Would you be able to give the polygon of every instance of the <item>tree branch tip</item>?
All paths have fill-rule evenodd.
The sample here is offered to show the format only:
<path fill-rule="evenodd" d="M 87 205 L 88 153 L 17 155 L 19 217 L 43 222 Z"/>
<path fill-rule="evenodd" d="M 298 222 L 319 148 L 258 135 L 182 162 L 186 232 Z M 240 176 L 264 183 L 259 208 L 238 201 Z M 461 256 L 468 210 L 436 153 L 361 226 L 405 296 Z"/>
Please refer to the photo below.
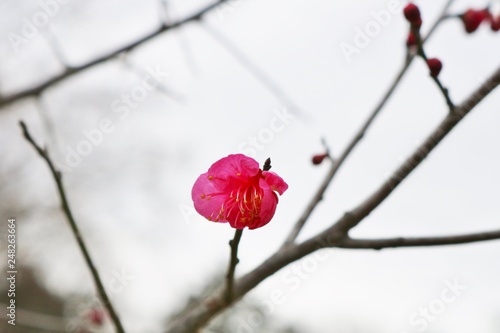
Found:
<path fill-rule="evenodd" d="M 325 149 L 327 154 L 330 155 L 330 147 L 325 138 L 326 137 L 321 137 L 320 140 L 322 145 Z"/>
<path fill-rule="evenodd" d="M 265 161 L 263 167 L 263 171 L 269 171 L 272 167 L 271 163 L 271 159 L 269 156 Z"/>
<path fill-rule="evenodd" d="M 27 127 L 24 121 L 23 120 L 19 120 L 19 122 L 18 122 L 22 130 L 23 134 L 26 134 L 27 132 Z"/>

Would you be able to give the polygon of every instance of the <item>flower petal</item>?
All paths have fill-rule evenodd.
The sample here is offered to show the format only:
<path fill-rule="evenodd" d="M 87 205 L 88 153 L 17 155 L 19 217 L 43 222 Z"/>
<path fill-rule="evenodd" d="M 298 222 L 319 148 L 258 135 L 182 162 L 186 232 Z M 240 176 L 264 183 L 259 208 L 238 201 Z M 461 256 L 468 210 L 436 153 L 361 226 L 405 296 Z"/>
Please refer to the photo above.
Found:
<path fill-rule="evenodd" d="M 254 219 L 253 223 L 247 226 L 250 229 L 254 229 L 262 227 L 269 223 L 273 217 L 275 213 L 278 201 L 277 194 L 270 188 L 264 189 L 262 203 L 260 209 L 259 218 Z"/>
<path fill-rule="evenodd" d="M 192 189 L 192 198 L 196 211 L 201 215 L 211 221 L 220 222 L 228 222 L 220 214 L 224 203 L 228 195 L 221 193 L 216 189 L 213 181 L 209 180 L 207 172 L 198 177 Z"/>
<path fill-rule="evenodd" d="M 271 171 L 263 171 L 264 181 L 272 190 L 278 192 L 281 196 L 288 188 L 288 184 L 279 176 L 275 173 Z M 261 186 L 263 185 L 261 180 Z"/>
<path fill-rule="evenodd" d="M 232 154 L 225 157 L 216 162 L 209 168 L 208 173 L 209 175 L 217 178 L 228 179 L 228 177 L 240 177 L 249 178 L 255 176 L 259 171 L 259 166 L 258 162 L 253 159 L 242 154 Z"/>

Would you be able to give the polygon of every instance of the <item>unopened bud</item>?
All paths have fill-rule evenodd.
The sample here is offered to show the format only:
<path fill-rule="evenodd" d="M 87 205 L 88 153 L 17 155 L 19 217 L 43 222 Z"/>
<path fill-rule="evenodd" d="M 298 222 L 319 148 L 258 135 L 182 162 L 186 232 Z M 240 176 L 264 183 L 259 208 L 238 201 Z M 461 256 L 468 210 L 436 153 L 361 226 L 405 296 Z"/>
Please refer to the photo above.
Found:
<path fill-rule="evenodd" d="M 422 22 L 419 8 L 414 4 L 410 3 L 404 8 L 403 12 L 406 19 L 414 26 L 418 28 L 420 27 Z"/>
<path fill-rule="evenodd" d="M 499 16 L 493 17 L 491 19 L 491 30 L 495 32 L 499 31 L 500 29 L 500 14 Z"/>
<path fill-rule="evenodd" d="M 324 159 L 329 155 L 325 153 L 325 154 L 314 155 L 312 158 L 312 162 L 314 165 L 318 165 L 322 163 Z"/>
<path fill-rule="evenodd" d="M 406 43 L 407 47 L 411 47 L 416 45 L 416 38 L 413 32 L 411 30 L 408 35 Z"/>
<path fill-rule="evenodd" d="M 491 18 L 491 15 L 488 9 L 478 10 L 469 9 L 463 14 L 461 16 L 462 22 L 463 20 L 464 27 L 467 33 L 471 33 L 477 30 L 480 25 L 482 22 Z"/>
<path fill-rule="evenodd" d="M 438 76 L 442 68 L 442 63 L 439 59 L 435 58 L 431 58 L 427 60 L 427 64 L 430 71 L 430 75 L 435 78 Z"/>

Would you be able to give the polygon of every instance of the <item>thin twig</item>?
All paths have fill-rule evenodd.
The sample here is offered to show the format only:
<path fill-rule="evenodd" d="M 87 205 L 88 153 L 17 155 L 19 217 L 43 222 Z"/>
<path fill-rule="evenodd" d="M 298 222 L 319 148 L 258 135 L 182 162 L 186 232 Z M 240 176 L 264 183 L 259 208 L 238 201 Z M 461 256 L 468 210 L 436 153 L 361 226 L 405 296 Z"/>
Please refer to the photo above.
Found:
<path fill-rule="evenodd" d="M 199 71 L 199 67 L 195 58 L 193 55 L 191 47 L 188 40 L 187 36 L 183 34 L 184 30 L 180 29 L 176 35 L 177 40 L 183 54 L 183 59 L 186 65 L 190 70 L 193 75 L 197 75 Z M 169 0 L 160 0 L 161 18 L 165 25 L 171 22 L 171 14 L 175 14 L 173 7 Z"/>
<path fill-rule="evenodd" d="M 450 245 L 462 244 L 500 239 L 500 230 L 486 232 L 458 235 L 435 237 L 401 237 L 382 239 L 355 239 L 347 237 L 343 240 L 342 240 L 338 246 L 339 248 L 360 249 L 373 249 L 378 250 L 386 248 L 411 247 L 433 246 Z"/>
<path fill-rule="evenodd" d="M 447 104 L 449 108 L 449 112 L 454 112 L 455 106 L 449 94 L 449 90 L 444 86 L 438 76 L 431 75 L 432 78 L 437 85 L 444 97 Z M 426 53 L 423 47 L 423 40 L 421 36 L 418 28 L 412 27 L 412 32 L 415 37 L 416 42 L 417 46 L 417 54 L 428 64 L 428 58 Z"/>
<path fill-rule="evenodd" d="M 48 25 L 46 29 L 44 34 L 42 34 L 54 55 L 61 65 L 67 69 L 67 68 L 71 66 L 68 66 L 68 62 L 62 50 L 60 43 L 50 25 Z"/>
<path fill-rule="evenodd" d="M 158 91 L 175 102 L 181 104 L 185 104 L 186 100 L 185 97 L 169 88 L 162 82 L 157 82 L 157 86 L 155 88 L 156 91 Z M 121 59 L 126 68 L 132 71 L 139 79 L 142 79 L 149 73 L 138 66 L 134 65 L 132 61 L 127 58 L 127 53 L 123 53 Z"/>
<path fill-rule="evenodd" d="M 307 115 L 280 86 L 261 68 L 245 55 L 243 51 L 238 48 L 236 44 L 232 42 L 229 38 L 209 24 L 203 22 L 206 31 L 237 60 L 240 64 L 242 66 L 251 74 L 271 93 L 293 113 L 303 116 Z"/>
<path fill-rule="evenodd" d="M 163 25 L 154 31 L 128 44 L 102 56 L 98 57 L 93 60 L 82 65 L 68 67 L 61 73 L 38 84 L 32 87 L 7 96 L 0 96 L 0 108 L 8 104 L 23 98 L 41 94 L 46 89 L 80 72 L 97 65 L 105 62 L 114 58 L 123 52 L 130 51 L 164 32 L 180 27 L 188 23 L 198 21 L 206 14 L 228 0 L 221 0 L 206 6 L 190 16 L 168 25 Z"/>
<path fill-rule="evenodd" d="M 340 168 L 351 154 L 356 146 L 363 138 L 367 131 L 381 111 L 393 93 L 411 64 L 416 55 L 414 52 L 406 60 L 403 66 L 398 73 L 389 88 L 368 118 L 352 139 L 339 157 L 334 160 L 328 172 L 316 193 L 309 202 L 304 211 L 297 221 L 287 237 L 283 245 L 284 247 L 288 246 L 294 242 L 307 221 L 316 207 L 322 199 L 327 189 Z M 432 35 L 445 16 L 449 7 L 454 0 L 448 0 L 443 9 L 437 21 L 435 22 L 422 42 L 425 43 Z"/>
<path fill-rule="evenodd" d="M 236 266 L 239 262 L 238 256 L 238 246 L 242 236 L 243 229 L 236 229 L 234 237 L 229 243 L 231 250 L 231 254 L 228 269 L 226 276 L 226 280 L 225 299 L 228 304 L 232 303 L 233 298 L 233 294 L 234 276 Z"/>
<path fill-rule="evenodd" d="M 61 202 L 62 209 L 68 221 L 74 236 L 83 255 L 86 263 L 90 270 L 99 295 L 111 318 L 115 326 L 118 333 L 125 333 L 124 329 L 116 312 L 113 307 L 111 302 L 105 290 L 104 286 L 97 270 L 91 258 L 72 213 L 67 198 L 62 181 L 62 173 L 56 169 L 50 157 L 46 148 L 41 148 L 34 140 L 31 136 L 26 125 L 23 121 L 20 121 L 20 125 L 22 129 L 23 135 L 27 141 L 31 144 L 41 157 L 45 160 L 51 172 L 57 187 Z"/>

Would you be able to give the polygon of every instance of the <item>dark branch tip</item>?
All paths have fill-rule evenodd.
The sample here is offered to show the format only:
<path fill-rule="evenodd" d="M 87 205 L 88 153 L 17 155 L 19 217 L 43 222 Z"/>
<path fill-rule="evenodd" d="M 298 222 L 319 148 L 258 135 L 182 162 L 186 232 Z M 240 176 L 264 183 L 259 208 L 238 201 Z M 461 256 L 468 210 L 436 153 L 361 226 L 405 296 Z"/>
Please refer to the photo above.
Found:
<path fill-rule="evenodd" d="M 272 166 L 271 165 L 271 159 L 269 158 L 268 157 L 265 161 L 263 168 L 263 171 L 268 171 L 270 170 Z"/>
<path fill-rule="evenodd" d="M 28 133 L 26 124 L 23 122 L 25 121 L 19 120 L 19 124 L 22 130 L 24 136 L 27 136 Z"/>

